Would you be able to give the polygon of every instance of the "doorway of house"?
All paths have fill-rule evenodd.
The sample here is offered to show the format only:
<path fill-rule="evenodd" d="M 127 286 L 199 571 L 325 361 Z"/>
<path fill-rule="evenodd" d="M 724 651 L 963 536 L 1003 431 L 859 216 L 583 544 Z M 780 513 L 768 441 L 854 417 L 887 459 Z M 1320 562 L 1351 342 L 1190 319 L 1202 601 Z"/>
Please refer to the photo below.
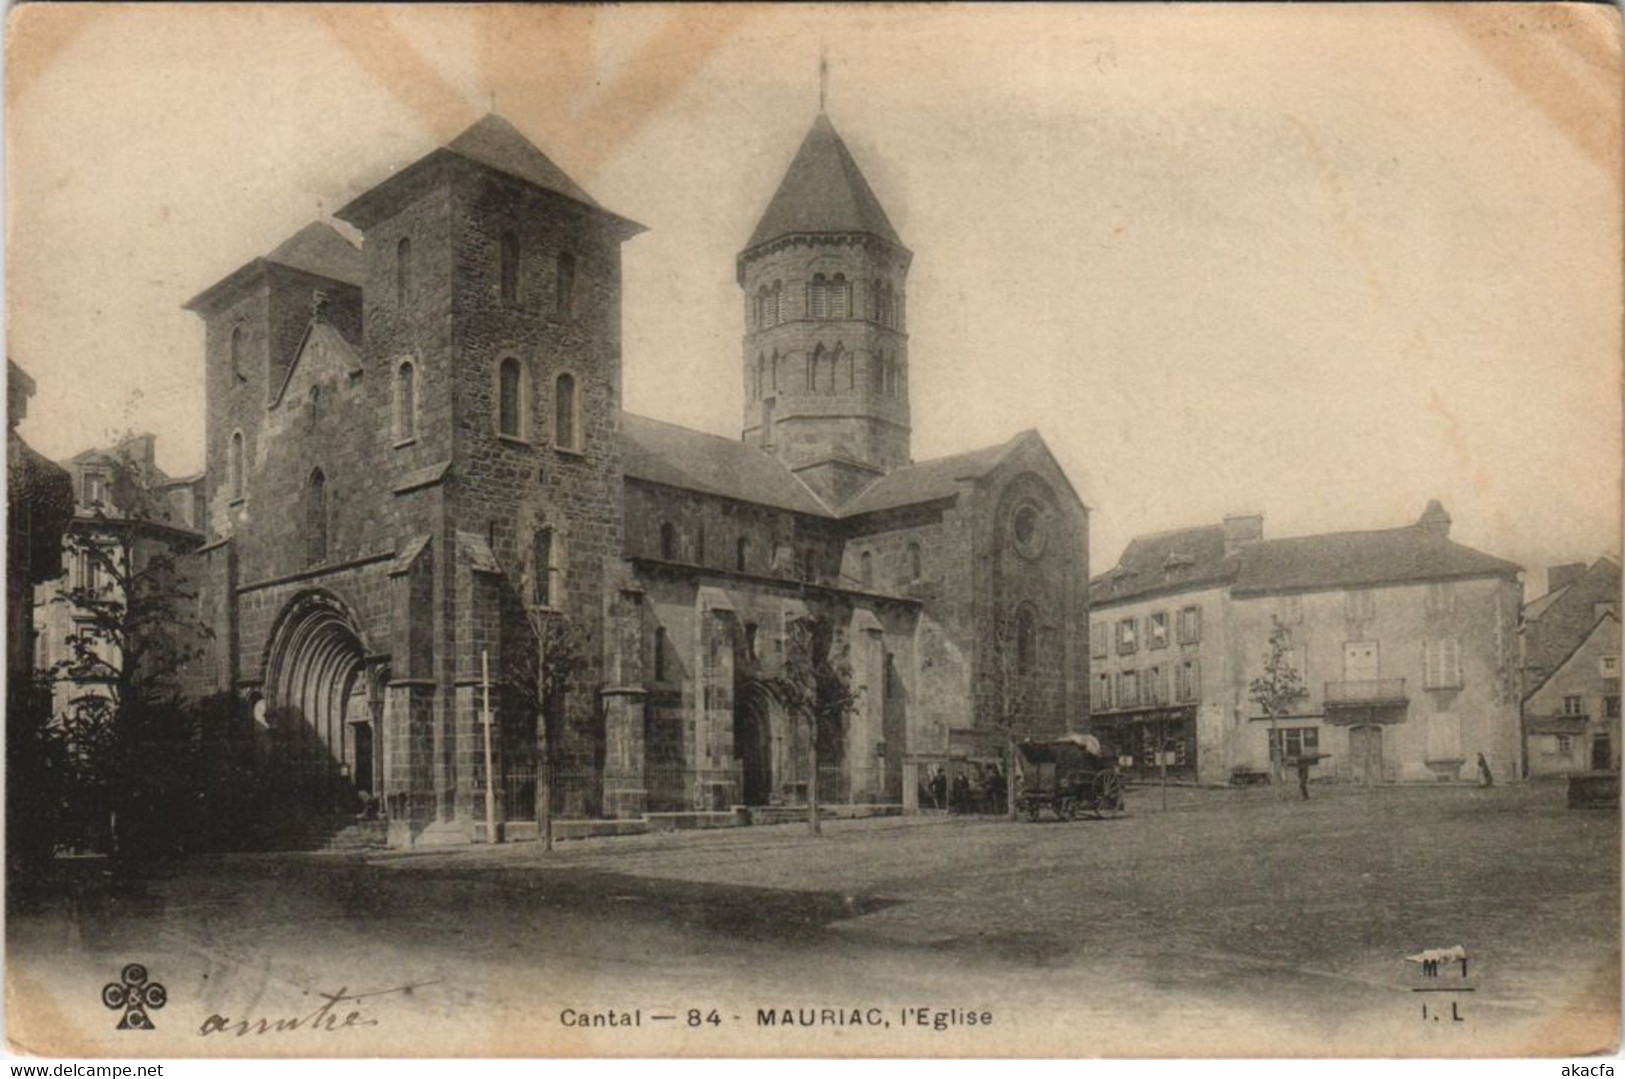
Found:
<path fill-rule="evenodd" d="M 1349 748 L 1352 778 L 1358 785 L 1375 785 L 1383 780 L 1382 727 L 1374 725 L 1352 727 L 1349 732 Z"/>
<path fill-rule="evenodd" d="M 1591 750 L 1591 769 L 1597 771 L 1607 771 L 1612 770 L 1612 749 L 1610 736 L 1606 733 L 1598 733 L 1593 736 Z"/>
<path fill-rule="evenodd" d="M 1351 641 L 1344 644 L 1344 679 L 1349 682 L 1370 682 L 1379 678 L 1380 665 L 1378 649 L 1378 643 L 1374 641 Z"/>

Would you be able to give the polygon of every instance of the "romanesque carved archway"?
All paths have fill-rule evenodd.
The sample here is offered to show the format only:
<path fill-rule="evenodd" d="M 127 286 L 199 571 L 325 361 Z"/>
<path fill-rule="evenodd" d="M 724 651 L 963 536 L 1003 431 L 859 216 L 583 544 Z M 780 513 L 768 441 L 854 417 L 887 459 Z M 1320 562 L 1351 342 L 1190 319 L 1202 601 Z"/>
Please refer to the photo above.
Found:
<path fill-rule="evenodd" d="M 371 706 L 374 686 L 364 675 L 364 648 L 352 617 L 341 601 L 326 592 L 309 592 L 292 600 L 277 621 L 267 649 L 264 685 L 267 717 L 275 739 L 276 767 L 286 770 L 310 810 L 348 809 L 357 791 L 373 790 L 382 737 Z"/>

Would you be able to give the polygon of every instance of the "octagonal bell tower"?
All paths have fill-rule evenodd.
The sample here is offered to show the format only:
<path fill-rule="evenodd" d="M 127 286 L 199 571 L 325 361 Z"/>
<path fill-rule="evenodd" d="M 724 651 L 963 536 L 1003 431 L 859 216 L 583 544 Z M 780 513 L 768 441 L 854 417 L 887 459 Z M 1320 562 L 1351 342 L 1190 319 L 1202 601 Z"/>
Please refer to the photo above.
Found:
<path fill-rule="evenodd" d="M 819 113 L 738 261 L 737 275 L 745 300 L 743 440 L 775 454 L 832 505 L 837 505 L 887 471 L 911 460 L 905 293 L 912 253 L 904 246 L 843 141 L 825 114 Z"/>

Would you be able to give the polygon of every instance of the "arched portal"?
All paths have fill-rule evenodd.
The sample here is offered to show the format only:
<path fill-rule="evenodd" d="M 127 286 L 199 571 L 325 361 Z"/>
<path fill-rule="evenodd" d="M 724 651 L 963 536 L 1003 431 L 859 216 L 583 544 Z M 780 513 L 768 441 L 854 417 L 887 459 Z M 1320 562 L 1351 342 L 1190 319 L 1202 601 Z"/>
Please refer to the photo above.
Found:
<path fill-rule="evenodd" d="M 350 614 L 336 597 L 320 592 L 299 596 L 285 609 L 272 636 L 267 655 L 265 687 L 266 712 L 274 732 L 278 767 L 287 771 L 304 809 L 321 812 L 353 808 L 357 793 L 375 791 L 380 737 L 371 705 L 372 684 L 363 675 L 364 650 Z"/>
<path fill-rule="evenodd" d="M 759 683 L 745 683 L 736 694 L 734 718 L 734 753 L 739 762 L 740 772 L 739 801 L 746 805 L 764 805 L 769 803 L 773 792 L 774 772 L 774 751 L 772 725 L 772 697 Z"/>

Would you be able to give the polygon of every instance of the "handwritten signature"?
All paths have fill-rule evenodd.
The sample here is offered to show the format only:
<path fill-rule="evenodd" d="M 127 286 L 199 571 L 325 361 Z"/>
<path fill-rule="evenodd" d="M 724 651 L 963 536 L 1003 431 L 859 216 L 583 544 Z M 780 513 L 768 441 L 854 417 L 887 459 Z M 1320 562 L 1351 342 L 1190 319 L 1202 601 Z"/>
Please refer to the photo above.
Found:
<path fill-rule="evenodd" d="M 334 992 L 317 991 L 316 996 L 323 1001 L 318 1007 L 306 1014 L 281 1018 L 252 1018 L 234 1019 L 218 1014 L 211 1014 L 198 1029 L 198 1035 L 233 1034 L 238 1037 L 303 1031 L 332 1032 L 340 1030 L 378 1026 L 379 1022 L 358 1008 L 342 1009 L 340 1005 L 356 1003 L 366 999 L 398 993 L 409 993 L 417 988 L 436 983 L 424 982 L 365 993 L 350 994 L 345 986 Z"/>

